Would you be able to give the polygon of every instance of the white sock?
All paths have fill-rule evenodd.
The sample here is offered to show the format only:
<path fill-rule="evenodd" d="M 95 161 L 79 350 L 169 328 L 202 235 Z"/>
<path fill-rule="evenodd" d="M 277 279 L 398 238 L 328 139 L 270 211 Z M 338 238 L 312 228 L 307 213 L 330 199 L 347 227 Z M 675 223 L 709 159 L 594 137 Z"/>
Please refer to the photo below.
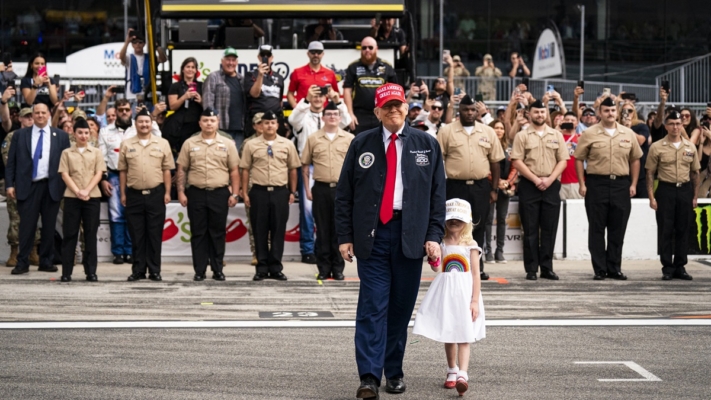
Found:
<path fill-rule="evenodd" d="M 455 366 L 455 367 L 447 369 L 447 381 L 455 381 L 456 379 L 457 374 L 459 371 L 458 367 Z"/>
<path fill-rule="evenodd" d="M 457 379 L 462 378 L 466 381 L 468 381 L 468 375 L 466 371 L 459 371 L 457 374 Z"/>

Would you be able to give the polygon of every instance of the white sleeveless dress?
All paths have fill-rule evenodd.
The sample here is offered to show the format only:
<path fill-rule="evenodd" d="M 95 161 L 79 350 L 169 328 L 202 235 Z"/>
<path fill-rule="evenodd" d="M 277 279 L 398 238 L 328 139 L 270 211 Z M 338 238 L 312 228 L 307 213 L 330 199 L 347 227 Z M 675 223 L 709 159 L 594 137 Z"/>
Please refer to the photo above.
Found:
<path fill-rule="evenodd" d="M 471 321 L 470 303 L 472 296 L 473 275 L 470 266 L 470 253 L 471 249 L 477 249 L 481 256 L 482 250 L 476 244 L 472 246 L 450 245 L 441 244 L 442 254 L 441 272 L 435 278 L 425 296 L 416 315 L 413 333 L 442 343 L 473 343 L 486 337 L 484 304 L 482 294 L 479 295 L 479 315 L 475 321 Z"/>

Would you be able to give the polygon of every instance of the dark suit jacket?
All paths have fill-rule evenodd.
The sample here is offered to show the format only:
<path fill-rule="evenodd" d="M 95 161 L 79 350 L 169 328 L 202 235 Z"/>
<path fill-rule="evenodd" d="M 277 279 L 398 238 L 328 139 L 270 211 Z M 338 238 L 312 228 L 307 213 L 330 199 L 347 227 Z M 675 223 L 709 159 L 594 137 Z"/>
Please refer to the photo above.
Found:
<path fill-rule="evenodd" d="M 17 201 L 24 201 L 29 197 L 31 190 L 33 166 L 32 140 L 32 127 L 17 130 L 12 137 L 5 174 L 6 188 L 15 187 Z M 48 182 L 49 193 L 53 201 L 60 201 L 63 197 L 66 186 L 58 171 L 62 151 L 70 147 L 69 137 L 67 133 L 51 126 L 50 133 L 51 137 Z"/>
<path fill-rule="evenodd" d="M 401 161 L 403 192 L 402 217 L 402 242 L 403 252 L 406 257 L 414 259 L 424 257 L 425 253 L 424 245 L 427 240 L 440 243 L 444 234 L 444 227 L 446 208 L 445 174 L 442 153 L 438 142 L 427 133 L 405 126 L 401 136 L 403 146 Z M 379 212 L 387 169 L 387 165 L 382 126 L 360 133 L 352 142 L 347 153 L 336 190 L 335 219 L 339 244 L 353 243 L 355 255 L 360 258 L 366 259 L 370 257 L 379 220 Z"/>

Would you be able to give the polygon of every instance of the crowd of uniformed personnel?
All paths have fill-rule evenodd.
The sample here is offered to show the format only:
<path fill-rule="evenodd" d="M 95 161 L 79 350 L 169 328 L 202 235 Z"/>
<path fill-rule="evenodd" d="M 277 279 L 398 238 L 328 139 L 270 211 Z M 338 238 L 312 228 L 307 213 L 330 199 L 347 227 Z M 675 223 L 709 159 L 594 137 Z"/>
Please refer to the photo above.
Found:
<path fill-rule="evenodd" d="M 122 219 L 111 217 L 112 223 L 126 223 L 126 251 L 114 255 L 133 264 L 129 282 L 147 278 L 161 281 L 161 239 L 167 203 L 176 199 L 186 209 L 190 220 L 194 281 L 204 281 L 209 264 L 213 280 L 224 281 L 225 232 L 228 210 L 242 200 L 247 210 L 256 280 L 286 280 L 282 260 L 289 207 L 295 200 L 313 202 L 312 209 L 301 209 L 302 218 L 307 211 L 317 227 L 314 250 L 319 279 L 344 279 L 344 262 L 338 248 L 334 217 L 335 192 L 345 155 L 354 136 L 381 123 L 372 111 L 375 89 L 397 79 L 391 66 L 377 56 L 377 41 L 366 37 L 361 44 L 361 57 L 348 67 L 343 98 L 332 84 L 319 85 L 332 80 L 328 69 L 319 63 L 325 49 L 318 43 L 309 44 L 310 63 L 296 71 L 288 92 L 294 108 L 286 126 L 282 112 L 275 106 L 246 109 L 245 93 L 252 96 L 251 103 L 272 95 L 273 82 L 261 81 L 271 74 L 272 48 L 261 48 L 264 62 L 237 96 L 230 95 L 231 78 L 240 86 L 243 78 L 233 72 L 238 53 L 229 47 L 223 55 L 224 74 L 209 86 L 220 94 L 204 100 L 191 80 L 176 89 L 170 104 L 199 114 L 199 133 L 176 141 L 176 135 L 156 129 L 156 114 L 139 107 L 135 119 L 130 118 L 130 103 L 118 99 L 114 107 L 123 117 L 103 127 L 93 142 L 85 114 L 73 119 L 72 146 L 62 152 L 58 171 L 64 184 L 64 243 L 62 247 L 62 281 L 71 281 L 77 239 L 82 235 L 83 264 L 88 281 L 96 281 L 96 237 L 100 189 L 120 201 L 113 209 Z M 498 201 L 518 195 L 523 237 L 523 257 L 526 279 L 560 279 L 553 269 L 553 252 L 562 198 L 584 198 L 589 224 L 589 246 L 595 280 L 628 278 L 621 271 L 622 245 L 631 208 L 630 198 L 638 196 L 638 181 L 642 181 L 659 226 L 659 249 L 664 279 L 693 279 L 685 271 L 689 221 L 698 196 L 701 168 L 707 169 L 706 138 L 711 142 L 711 132 L 706 125 L 693 125 L 690 133 L 682 110 L 664 108 L 667 92 L 662 88 L 662 103 L 653 123 L 638 122 L 634 102 L 603 94 L 590 108 L 577 100 L 583 89 L 577 87 L 573 110 L 568 111 L 555 91 L 535 100 L 524 84 L 516 88 L 508 107 L 493 112 L 465 93 L 454 94 L 450 75 L 434 85 L 430 97 L 427 86 L 413 82 L 407 95 L 412 126 L 436 136 L 445 162 L 447 198 L 462 198 L 472 205 L 475 241 L 484 244 L 492 239 L 486 229 Z M 23 230 L 16 207 L 27 200 L 18 200 L 12 186 L 8 186 L 9 240 L 12 252 L 7 264 L 15 274 L 27 273 L 31 263 L 48 272 L 53 269 L 38 255 L 36 243 L 46 239 L 31 220 Z M 1 149 L 11 183 L 25 178 L 16 166 L 27 163 L 35 169 L 43 165 L 35 131 L 42 128 L 32 116 L 38 106 L 20 109 L 18 130 L 7 135 Z M 14 148 L 18 135 L 32 135 L 32 153 Z M 485 261 L 505 262 L 502 239 L 495 258 L 489 249 Z M 191 73 L 198 61 L 190 58 L 181 66 Z M 246 119 L 252 124 L 225 122 L 234 117 Z M 426 97 L 425 105 L 413 98 L 422 92 Z M 482 261 L 480 271 L 481 279 L 489 279 Z M 555 100 L 559 109 L 549 110 L 549 100 Z M 31 175 L 31 188 L 42 183 Z M 293 130 L 292 136 L 282 131 L 285 126 Z M 250 133 L 242 143 L 243 129 Z"/>

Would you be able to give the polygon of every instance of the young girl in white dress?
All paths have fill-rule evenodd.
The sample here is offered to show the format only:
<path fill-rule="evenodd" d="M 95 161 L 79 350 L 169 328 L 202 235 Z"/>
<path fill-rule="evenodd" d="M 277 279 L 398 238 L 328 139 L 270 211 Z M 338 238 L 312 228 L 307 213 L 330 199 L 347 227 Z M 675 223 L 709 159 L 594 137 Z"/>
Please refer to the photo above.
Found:
<path fill-rule="evenodd" d="M 447 375 L 444 387 L 448 389 L 456 388 L 461 397 L 468 389 L 468 376 L 467 372 L 470 354 L 469 344 L 485 338 L 485 317 L 479 272 L 479 263 L 481 249 L 471 236 L 473 229 L 470 204 L 462 199 L 452 199 L 446 202 L 446 214 L 445 235 L 442 245 L 442 272 L 437 275 L 426 294 L 416 315 L 413 333 L 444 343 L 448 366 Z M 429 260 L 434 272 L 439 270 L 440 260 Z"/>

